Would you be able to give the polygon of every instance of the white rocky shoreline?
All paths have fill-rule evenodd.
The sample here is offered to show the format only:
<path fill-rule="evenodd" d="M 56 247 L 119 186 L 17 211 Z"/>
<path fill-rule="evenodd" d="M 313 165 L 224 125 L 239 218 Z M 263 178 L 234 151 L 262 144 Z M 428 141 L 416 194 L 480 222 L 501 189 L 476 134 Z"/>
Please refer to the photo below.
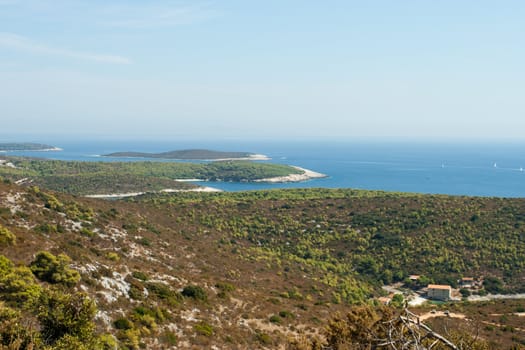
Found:
<path fill-rule="evenodd" d="M 141 192 L 119 193 L 86 195 L 87 198 L 112 199 L 116 199 L 139 196 L 149 193 L 168 193 L 191 192 L 222 192 L 223 190 L 212 187 L 204 186 L 188 189 L 165 189 L 158 191 Z M 319 178 L 323 178 L 328 177 L 328 175 L 320 173 L 307 169 L 296 166 L 291 166 L 294 168 L 303 172 L 302 174 L 291 174 L 284 176 L 274 177 L 254 180 L 253 182 L 280 183 L 301 182 Z M 174 181 L 185 182 L 202 182 L 207 181 L 202 179 L 177 179 Z"/>
<path fill-rule="evenodd" d="M 138 192 L 122 193 L 100 194 L 85 195 L 84 197 L 90 198 L 107 199 L 116 199 L 123 198 L 134 197 L 142 195 L 149 193 L 166 193 L 189 192 L 222 192 L 222 190 L 216 188 L 210 187 L 197 187 L 190 189 L 165 189 L 158 191 Z"/>
<path fill-rule="evenodd" d="M 161 160 L 182 161 L 186 161 L 190 160 L 195 161 L 211 162 L 230 161 L 267 161 L 273 159 L 267 155 L 261 154 L 251 154 L 245 157 L 220 158 L 202 159 L 175 158 L 151 157 L 129 156 L 117 156 L 96 154 L 92 157 L 107 157 L 111 158 L 134 159 L 146 159 L 154 161 L 155 160 Z"/>
<path fill-rule="evenodd" d="M 328 175 L 320 173 L 307 169 L 296 166 L 291 167 L 304 172 L 301 174 L 291 174 L 284 176 L 274 177 L 254 180 L 254 182 L 280 183 L 297 182 L 301 182 L 319 178 L 324 178 L 328 177 Z"/>

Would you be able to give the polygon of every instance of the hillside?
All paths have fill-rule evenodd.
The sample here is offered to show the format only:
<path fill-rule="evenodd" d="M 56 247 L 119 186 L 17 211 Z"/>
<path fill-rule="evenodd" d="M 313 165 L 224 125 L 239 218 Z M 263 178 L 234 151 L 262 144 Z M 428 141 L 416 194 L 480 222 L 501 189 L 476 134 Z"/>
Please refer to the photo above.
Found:
<path fill-rule="evenodd" d="M 157 153 L 131 152 L 116 152 L 102 155 L 106 157 L 120 157 L 143 158 L 173 159 L 180 160 L 209 160 L 232 159 L 258 159 L 255 154 L 247 152 L 231 152 L 217 151 L 202 149 L 189 149 L 187 150 L 180 150 Z"/>
<path fill-rule="evenodd" d="M 0 281 L 0 313 L 8 309 L 22 313 L 17 318 L 29 325 L 49 320 L 49 300 L 79 297 L 75 292 L 83 292 L 96 303 L 95 334 L 113 334 L 123 348 L 237 348 L 241 349 L 282 348 L 292 338 L 323 336 L 323 327 L 337 311 L 344 312 L 351 305 L 365 302 L 383 293 L 380 287 L 384 282 L 401 280 L 413 273 L 424 274 L 439 284 L 467 274 L 491 276 L 500 281 L 502 291 L 523 291 L 525 251 L 525 200 L 416 195 L 352 190 L 298 190 L 205 194 L 185 193 L 143 196 L 126 201 L 110 201 L 86 199 L 0 182 L 0 253 L 14 263 L 0 263 L 6 272 Z M 50 343 L 73 342 L 59 333 Z M 13 272 L 28 265 L 35 276 Z M 36 254 L 41 251 L 51 252 L 52 256 Z M 89 328 L 89 318 L 81 324 Z M 46 274 L 51 267 L 58 272 Z M 25 282 L 16 282 L 22 275 Z M 33 311 L 35 301 L 39 307 Z"/>

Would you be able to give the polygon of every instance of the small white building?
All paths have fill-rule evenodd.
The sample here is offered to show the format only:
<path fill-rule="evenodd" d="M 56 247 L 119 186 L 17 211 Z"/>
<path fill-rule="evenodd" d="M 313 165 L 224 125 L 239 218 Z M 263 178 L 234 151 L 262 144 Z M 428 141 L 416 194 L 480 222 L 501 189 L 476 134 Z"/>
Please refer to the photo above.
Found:
<path fill-rule="evenodd" d="M 427 295 L 429 299 L 439 300 L 444 301 L 450 300 L 451 299 L 451 295 L 452 289 L 450 285 L 438 285 L 430 284 L 427 288 Z"/>
<path fill-rule="evenodd" d="M 475 282 L 474 278 L 470 277 L 463 277 L 460 281 L 460 286 L 463 288 L 470 288 L 474 287 L 475 283 Z"/>
<path fill-rule="evenodd" d="M 419 280 L 420 279 L 420 275 L 410 275 L 409 277 L 409 281 L 410 280 L 414 282 Z"/>

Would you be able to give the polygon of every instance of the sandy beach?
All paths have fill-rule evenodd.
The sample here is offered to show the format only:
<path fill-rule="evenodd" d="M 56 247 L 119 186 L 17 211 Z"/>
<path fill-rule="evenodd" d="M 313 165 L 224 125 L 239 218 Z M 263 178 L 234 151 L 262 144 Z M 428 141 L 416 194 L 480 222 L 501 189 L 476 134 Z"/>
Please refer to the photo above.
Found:
<path fill-rule="evenodd" d="M 53 148 L 41 149 L 35 150 L 33 151 L 40 152 L 48 152 L 59 151 L 63 151 L 63 149 L 62 148 L 54 147 Z"/>
<path fill-rule="evenodd" d="M 234 161 L 241 160 L 258 161 L 262 161 L 271 160 L 271 158 L 265 155 L 261 154 L 253 154 L 247 157 L 233 158 L 231 158 L 211 159 L 206 161 Z"/>
<path fill-rule="evenodd" d="M 183 190 L 177 189 L 166 189 L 159 191 L 163 193 L 183 192 L 222 192 L 222 190 L 216 188 L 210 187 L 198 187 L 196 188 Z"/>
<path fill-rule="evenodd" d="M 203 182 L 207 180 L 203 179 L 193 179 L 189 178 L 191 179 L 174 179 L 174 181 L 181 182 Z"/>
<path fill-rule="evenodd" d="M 122 193 L 104 194 L 100 194 L 86 195 L 85 197 L 89 198 L 110 199 L 117 199 L 122 198 L 133 197 L 143 195 L 147 193 L 165 193 L 188 192 L 222 192 L 222 190 L 216 188 L 210 187 L 197 187 L 190 189 L 164 189 L 159 191 L 153 192 L 140 192 Z"/>
<path fill-rule="evenodd" d="M 327 177 L 327 175 L 320 173 L 307 169 L 296 166 L 291 166 L 294 168 L 304 172 L 301 174 L 292 174 L 285 176 L 267 178 L 255 180 L 255 182 L 281 183 L 292 182 L 298 182 L 305 181 L 317 178 L 323 178 Z"/>
<path fill-rule="evenodd" d="M 87 195 L 84 197 L 91 198 L 95 198 L 110 199 L 115 198 L 113 199 L 121 198 L 132 197 L 142 195 L 146 193 L 147 192 L 135 192 L 131 193 L 123 193 L 117 194 L 119 193 L 109 194 L 101 194 Z"/>

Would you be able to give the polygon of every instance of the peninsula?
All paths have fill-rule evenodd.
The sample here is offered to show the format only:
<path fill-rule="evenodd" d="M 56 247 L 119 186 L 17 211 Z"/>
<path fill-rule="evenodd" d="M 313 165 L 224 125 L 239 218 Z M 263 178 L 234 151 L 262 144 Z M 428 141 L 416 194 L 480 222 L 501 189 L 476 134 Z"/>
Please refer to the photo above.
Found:
<path fill-rule="evenodd" d="M 264 155 L 245 152 L 231 152 L 217 151 L 202 149 L 189 149 L 185 150 L 179 150 L 157 153 L 135 152 L 118 152 L 107 154 L 101 156 L 108 157 L 113 157 L 142 158 L 169 159 L 180 160 L 211 160 L 215 161 L 222 160 L 269 160 L 270 158 Z"/>
<path fill-rule="evenodd" d="M 92 195 L 122 194 L 146 192 L 150 193 L 157 192 L 167 189 L 181 191 L 201 189 L 201 187 L 190 183 L 195 181 L 232 182 L 297 182 L 326 176 L 301 168 L 288 165 L 263 162 L 241 161 L 236 160 L 226 161 L 198 162 L 171 162 L 149 161 L 127 162 L 123 161 L 107 162 L 93 162 L 34 159 L 19 157 L 3 157 L 0 167 L 0 177 L 16 183 L 22 183 L 47 189 L 81 196 Z"/>
<path fill-rule="evenodd" d="M 0 143 L 0 151 L 6 152 L 9 151 L 60 151 L 61 149 L 57 147 L 45 144 L 35 143 L 28 143 L 24 142 L 22 143 Z"/>

